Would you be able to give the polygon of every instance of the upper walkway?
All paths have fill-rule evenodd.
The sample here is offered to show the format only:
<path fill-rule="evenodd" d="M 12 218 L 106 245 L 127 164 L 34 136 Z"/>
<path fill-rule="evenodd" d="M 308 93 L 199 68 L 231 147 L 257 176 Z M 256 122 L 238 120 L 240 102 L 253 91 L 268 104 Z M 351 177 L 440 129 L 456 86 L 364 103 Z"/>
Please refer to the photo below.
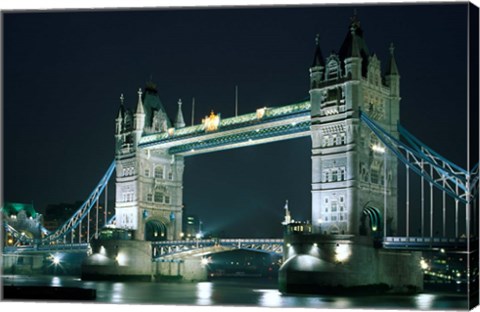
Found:
<path fill-rule="evenodd" d="M 310 101 L 301 102 L 280 107 L 266 107 L 257 109 L 256 112 L 229 118 L 221 119 L 219 115 L 212 114 L 204 119 L 202 124 L 176 129 L 172 128 L 165 132 L 143 136 L 138 145 L 144 149 L 168 149 L 170 154 L 176 154 L 185 156 L 266 143 L 276 141 L 302 137 L 310 135 Z"/>

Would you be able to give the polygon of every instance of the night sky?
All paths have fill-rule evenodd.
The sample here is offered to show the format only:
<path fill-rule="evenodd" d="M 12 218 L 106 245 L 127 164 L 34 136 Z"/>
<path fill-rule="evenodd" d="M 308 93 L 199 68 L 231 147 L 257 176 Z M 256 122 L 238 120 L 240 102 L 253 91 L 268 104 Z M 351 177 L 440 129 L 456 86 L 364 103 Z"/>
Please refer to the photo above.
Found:
<path fill-rule="evenodd" d="M 234 115 L 235 84 L 239 89 L 239 114 L 253 112 L 256 108 L 289 104 L 309 98 L 309 68 L 313 59 L 315 34 L 319 33 L 322 52 L 325 57 L 332 51 L 338 51 L 347 33 L 350 19 L 356 9 L 369 51 L 377 54 L 385 67 L 390 42 L 394 42 L 396 59 L 401 78 L 401 123 L 411 132 L 445 157 L 466 168 L 467 60 L 467 4 L 368 6 L 332 6 L 276 7 L 222 9 L 147 10 L 5 13 L 3 17 L 3 135 L 4 201 L 34 203 L 36 209 L 42 212 L 48 204 L 85 200 L 114 158 L 114 129 L 120 94 L 124 93 L 126 106 L 134 109 L 137 99 L 137 90 L 151 78 L 157 85 L 161 100 L 171 118 L 175 116 L 178 98 L 182 99 L 186 124 L 191 124 L 191 100 L 195 97 L 195 124 L 213 109 L 225 118 Z M 185 214 L 199 215 L 206 231 L 223 231 L 230 237 L 280 237 L 286 198 L 295 219 L 310 219 L 311 145 L 310 137 L 252 147 L 187 157 L 184 179 Z M 114 192 L 111 187 L 109 194 L 113 201 Z"/>

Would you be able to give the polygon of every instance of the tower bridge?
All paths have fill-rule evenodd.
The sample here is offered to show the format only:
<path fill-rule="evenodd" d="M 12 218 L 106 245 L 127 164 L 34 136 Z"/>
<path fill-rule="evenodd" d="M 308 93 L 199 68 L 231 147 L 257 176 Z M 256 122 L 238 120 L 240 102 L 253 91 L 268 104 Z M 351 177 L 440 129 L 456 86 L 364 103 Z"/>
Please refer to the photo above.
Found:
<path fill-rule="evenodd" d="M 122 94 L 115 124 L 115 161 L 82 207 L 64 226 L 36 243 L 47 245 L 60 241 L 80 230 L 82 221 L 101 199 L 100 195 L 115 171 L 115 227 L 131 233 L 132 238 L 108 242 L 94 241 L 94 254 L 87 270 L 89 274 L 102 274 L 101 267 L 110 275 L 149 274 L 151 260 L 183 258 L 233 248 L 251 248 L 283 253 L 285 261 L 280 277 L 281 290 L 288 291 L 297 286 L 319 288 L 331 285 L 354 286 L 383 283 L 399 288 L 409 285 L 421 288 L 418 250 L 426 248 L 460 248 L 473 253 L 471 241 L 477 237 L 476 217 L 478 213 L 478 165 L 464 169 L 434 151 L 400 125 L 400 76 L 392 44 L 389 48 L 389 57 L 384 68 L 376 55 L 369 52 L 359 22 L 353 18 L 339 51 L 324 57 L 317 36 L 313 62 L 310 68 L 310 100 L 277 107 L 259 107 L 255 112 L 225 119 L 212 111 L 199 125 L 186 126 L 180 100 L 175 121 L 170 122 L 155 85 L 150 82 L 138 94 L 135 111 L 126 108 Z M 285 239 L 268 242 L 237 240 L 230 243 L 226 240 L 186 242 L 181 240 L 183 211 L 183 189 L 184 157 L 307 136 L 312 140 L 311 228 L 313 233 L 286 235 Z M 442 206 L 442 225 L 434 224 L 434 217 L 438 212 L 434 203 L 434 191 L 453 200 L 453 207 L 444 200 Z M 406 169 L 406 207 L 399 210 L 399 169 L 402 165 Z M 413 177 L 420 179 L 422 188 L 420 199 L 414 199 L 409 189 Z M 421 213 L 421 237 L 413 236 L 409 223 Z M 456 227 L 454 237 L 447 237 L 446 224 Z M 405 213 L 405 224 L 398 224 L 398 213 Z M 465 218 L 459 225 L 459 210 L 464 210 Z M 422 202 L 421 209 L 413 208 L 414 200 Z M 434 228 L 440 226 L 442 234 L 435 235 Z M 86 242 L 90 243 L 91 235 L 84 235 Z M 467 235 L 461 238 L 460 225 Z M 447 218 L 447 210 L 456 218 Z M 160 265 L 155 270 L 167 270 Z M 24 243 L 34 242 L 23 238 Z"/>

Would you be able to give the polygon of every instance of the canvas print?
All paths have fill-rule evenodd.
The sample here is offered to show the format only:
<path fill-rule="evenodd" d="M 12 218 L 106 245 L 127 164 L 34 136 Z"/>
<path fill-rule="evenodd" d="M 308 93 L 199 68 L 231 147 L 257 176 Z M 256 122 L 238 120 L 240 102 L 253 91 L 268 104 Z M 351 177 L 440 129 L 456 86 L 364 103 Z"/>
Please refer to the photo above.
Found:
<path fill-rule="evenodd" d="M 2 301 L 11 302 L 62 302 L 240 307 L 353 309 L 467 310 L 478 305 L 478 116 L 479 56 L 478 7 L 468 2 L 450 3 L 187 7 L 75 10 L 2 11 L 3 107 Z"/>

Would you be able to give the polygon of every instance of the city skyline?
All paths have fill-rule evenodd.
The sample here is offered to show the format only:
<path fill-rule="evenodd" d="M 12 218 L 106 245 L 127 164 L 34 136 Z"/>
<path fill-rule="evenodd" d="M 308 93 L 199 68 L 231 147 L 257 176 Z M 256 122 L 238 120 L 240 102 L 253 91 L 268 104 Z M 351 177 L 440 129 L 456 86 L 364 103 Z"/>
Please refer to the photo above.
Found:
<path fill-rule="evenodd" d="M 338 51 L 347 32 L 350 19 L 356 9 L 370 51 L 377 54 L 385 70 L 390 42 L 394 42 L 396 59 L 401 78 L 400 123 L 438 152 L 466 168 L 466 143 L 467 76 L 465 4 L 414 5 L 407 4 L 394 6 L 354 5 L 340 7 L 314 6 L 268 8 L 102 11 L 88 12 L 10 13 L 4 15 L 4 197 L 5 201 L 33 202 L 38 210 L 51 203 L 72 202 L 87 197 L 114 157 L 114 121 L 120 102 L 120 94 L 124 93 L 126 106 L 133 109 L 136 103 L 136 92 L 150 79 L 157 84 L 161 100 L 170 118 L 174 119 L 178 99 L 182 98 L 185 121 L 190 124 L 191 99 L 195 96 L 195 125 L 212 110 L 226 118 L 234 115 L 235 86 L 239 87 L 239 114 L 254 112 L 256 108 L 290 104 L 308 98 L 308 71 L 314 56 L 315 35 L 319 34 L 323 56 L 327 57 L 331 50 Z M 197 214 L 211 230 L 241 233 L 246 226 L 254 228 L 252 236 L 280 236 L 285 200 L 289 200 L 293 218 L 310 219 L 311 144 L 309 137 L 295 140 L 190 157 L 185 160 L 184 201 L 186 214 Z"/>

